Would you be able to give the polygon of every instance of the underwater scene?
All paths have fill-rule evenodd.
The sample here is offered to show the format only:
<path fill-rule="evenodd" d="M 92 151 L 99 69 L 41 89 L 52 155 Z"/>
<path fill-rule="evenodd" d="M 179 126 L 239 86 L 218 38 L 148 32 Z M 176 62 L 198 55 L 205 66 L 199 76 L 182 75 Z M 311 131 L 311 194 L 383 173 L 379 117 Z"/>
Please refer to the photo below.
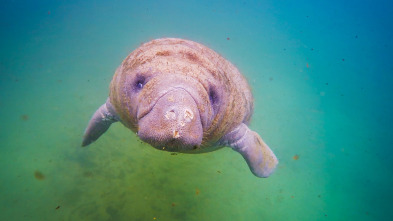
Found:
<path fill-rule="evenodd" d="M 0 220 L 231 220 L 391 220 L 393 213 L 393 2 L 387 0 L 333 1 L 283 0 L 227 1 L 219 0 L 79 1 L 32 1 L 2 0 L 0 7 Z M 279 163 L 269 178 L 259 178 L 252 173 L 242 155 L 228 147 L 201 154 L 190 154 L 158 150 L 143 141 L 137 134 L 120 123 L 114 123 L 99 139 L 87 146 L 82 147 L 84 132 L 94 112 L 107 100 L 110 90 L 109 86 L 116 70 L 127 56 L 144 43 L 156 39 L 169 37 L 186 39 L 200 43 L 215 51 L 236 66 L 249 83 L 254 99 L 254 107 L 249 128 L 259 134 L 274 153 Z"/>

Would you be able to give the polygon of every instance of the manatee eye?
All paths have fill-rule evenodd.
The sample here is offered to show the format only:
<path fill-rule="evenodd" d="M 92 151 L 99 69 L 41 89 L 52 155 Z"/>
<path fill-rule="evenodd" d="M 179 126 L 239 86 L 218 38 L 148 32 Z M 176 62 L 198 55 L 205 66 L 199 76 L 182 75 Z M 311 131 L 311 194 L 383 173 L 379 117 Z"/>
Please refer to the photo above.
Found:
<path fill-rule="evenodd" d="M 136 91 L 138 91 L 143 88 L 143 87 L 145 83 L 145 77 L 141 76 L 137 76 L 134 82 L 133 87 Z"/>
<path fill-rule="evenodd" d="M 218 113 L 219 112 L 220 100 L 219 94 L 216 89 L 213 85 L 210 85 L 209 88 L 209 93 L 208 91 L 211 107 L 212 105 L 213 111 L 214 113 Z"/>
<path fill-rule="evenodd" d="M 218 96 L 216 91 L 214 87 L 211 86 L 209 89 L 209 98 L 212 105 L 216 104 L 218 101 Z"/>

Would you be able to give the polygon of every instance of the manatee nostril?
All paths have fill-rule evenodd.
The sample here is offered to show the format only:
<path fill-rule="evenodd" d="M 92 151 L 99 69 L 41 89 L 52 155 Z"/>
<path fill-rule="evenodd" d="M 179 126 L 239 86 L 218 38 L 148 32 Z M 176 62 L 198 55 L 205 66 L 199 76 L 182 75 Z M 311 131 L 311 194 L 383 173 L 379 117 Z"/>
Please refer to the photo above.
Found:
<path fill-rule="evenodd" d="M 171 118 L 172 120 L 176 119 L 176 114 L 174 110 L 173 109 L 169 111 L 167 111 L 165 115 L 166 119 L 170 120 Z"/>
<path fill-rule="evenodd" d="M 193 117 L 193 112 L 189 110 L 185 110 L 184 115 L 184 117 L 186 122 L 190 122 L 193 118 L 194 116 Z"/>

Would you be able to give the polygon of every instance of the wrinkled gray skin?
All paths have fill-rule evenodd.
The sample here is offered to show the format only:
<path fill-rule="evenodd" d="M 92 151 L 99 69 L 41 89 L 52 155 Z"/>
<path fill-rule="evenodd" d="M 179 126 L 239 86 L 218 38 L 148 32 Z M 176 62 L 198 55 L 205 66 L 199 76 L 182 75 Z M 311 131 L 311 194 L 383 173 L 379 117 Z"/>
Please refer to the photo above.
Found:
<path fill-rule="evenodd" d="M 272 174 L 278 162 L 276 156 L 256 132 L 249 129 L 247 125 L 250 119 L 253 108 L 253 98 L 247 82 L 237 69 L 229 62 L 212 50 L 198 43 L 181 39 L 165 38 L 151 41 L 142 45 L 128 56 L 116 71 L 110 86 L 110 95 L 106 102 L 95 112 L 86 129 L 82 146 L 86 146 L 98 139 L 110 126 L 114 122 L 119 121 L 138 135 L 140 139 L 160 150 L 187 153 L 202 153 L 216 150 L 226 146 L 240 153 L 246 161 L 253 174 L 259 177 L 267 177 Z"/>

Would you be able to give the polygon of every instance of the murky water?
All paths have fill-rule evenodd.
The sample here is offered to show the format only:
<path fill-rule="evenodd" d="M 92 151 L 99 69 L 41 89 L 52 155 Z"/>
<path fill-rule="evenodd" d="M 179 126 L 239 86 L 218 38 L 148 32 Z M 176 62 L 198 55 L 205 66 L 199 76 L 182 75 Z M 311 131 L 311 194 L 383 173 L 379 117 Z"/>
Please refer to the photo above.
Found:
<path fill-rule="evenodd" d="M 391 204 L 393 179 L 392 136 L 393 79 L 392 46 L 393 3 L 386 1 L 334 2 L 316 3 L 312 1 L 121 1 L 42 1 L 35 3 L 28 1 L 5 1 L 0 6 L 0 220 L 388 220 L 392 215 Z M 157 150 L 142 142 L 130 131 L 120 124 L 115 124 L 95 143 L 85 148 L 80 147 L 84 130 L 92 114 L 106 99 L 110 81 L 115 70 L 124 58 L 142 43 L 159 37 L 181 37 L 200 42 L 214 49 L 237 66 L 248 79 L 253 89 L 255 100 L 255 110 L 250 127 L 259 133 L 278 156 L 280 163 L 275 173 L 270 178 L 262 179 L 253 176 L 241 156 L 228 148 L 209 153 L 196 155 L 176 154 Z"/>

